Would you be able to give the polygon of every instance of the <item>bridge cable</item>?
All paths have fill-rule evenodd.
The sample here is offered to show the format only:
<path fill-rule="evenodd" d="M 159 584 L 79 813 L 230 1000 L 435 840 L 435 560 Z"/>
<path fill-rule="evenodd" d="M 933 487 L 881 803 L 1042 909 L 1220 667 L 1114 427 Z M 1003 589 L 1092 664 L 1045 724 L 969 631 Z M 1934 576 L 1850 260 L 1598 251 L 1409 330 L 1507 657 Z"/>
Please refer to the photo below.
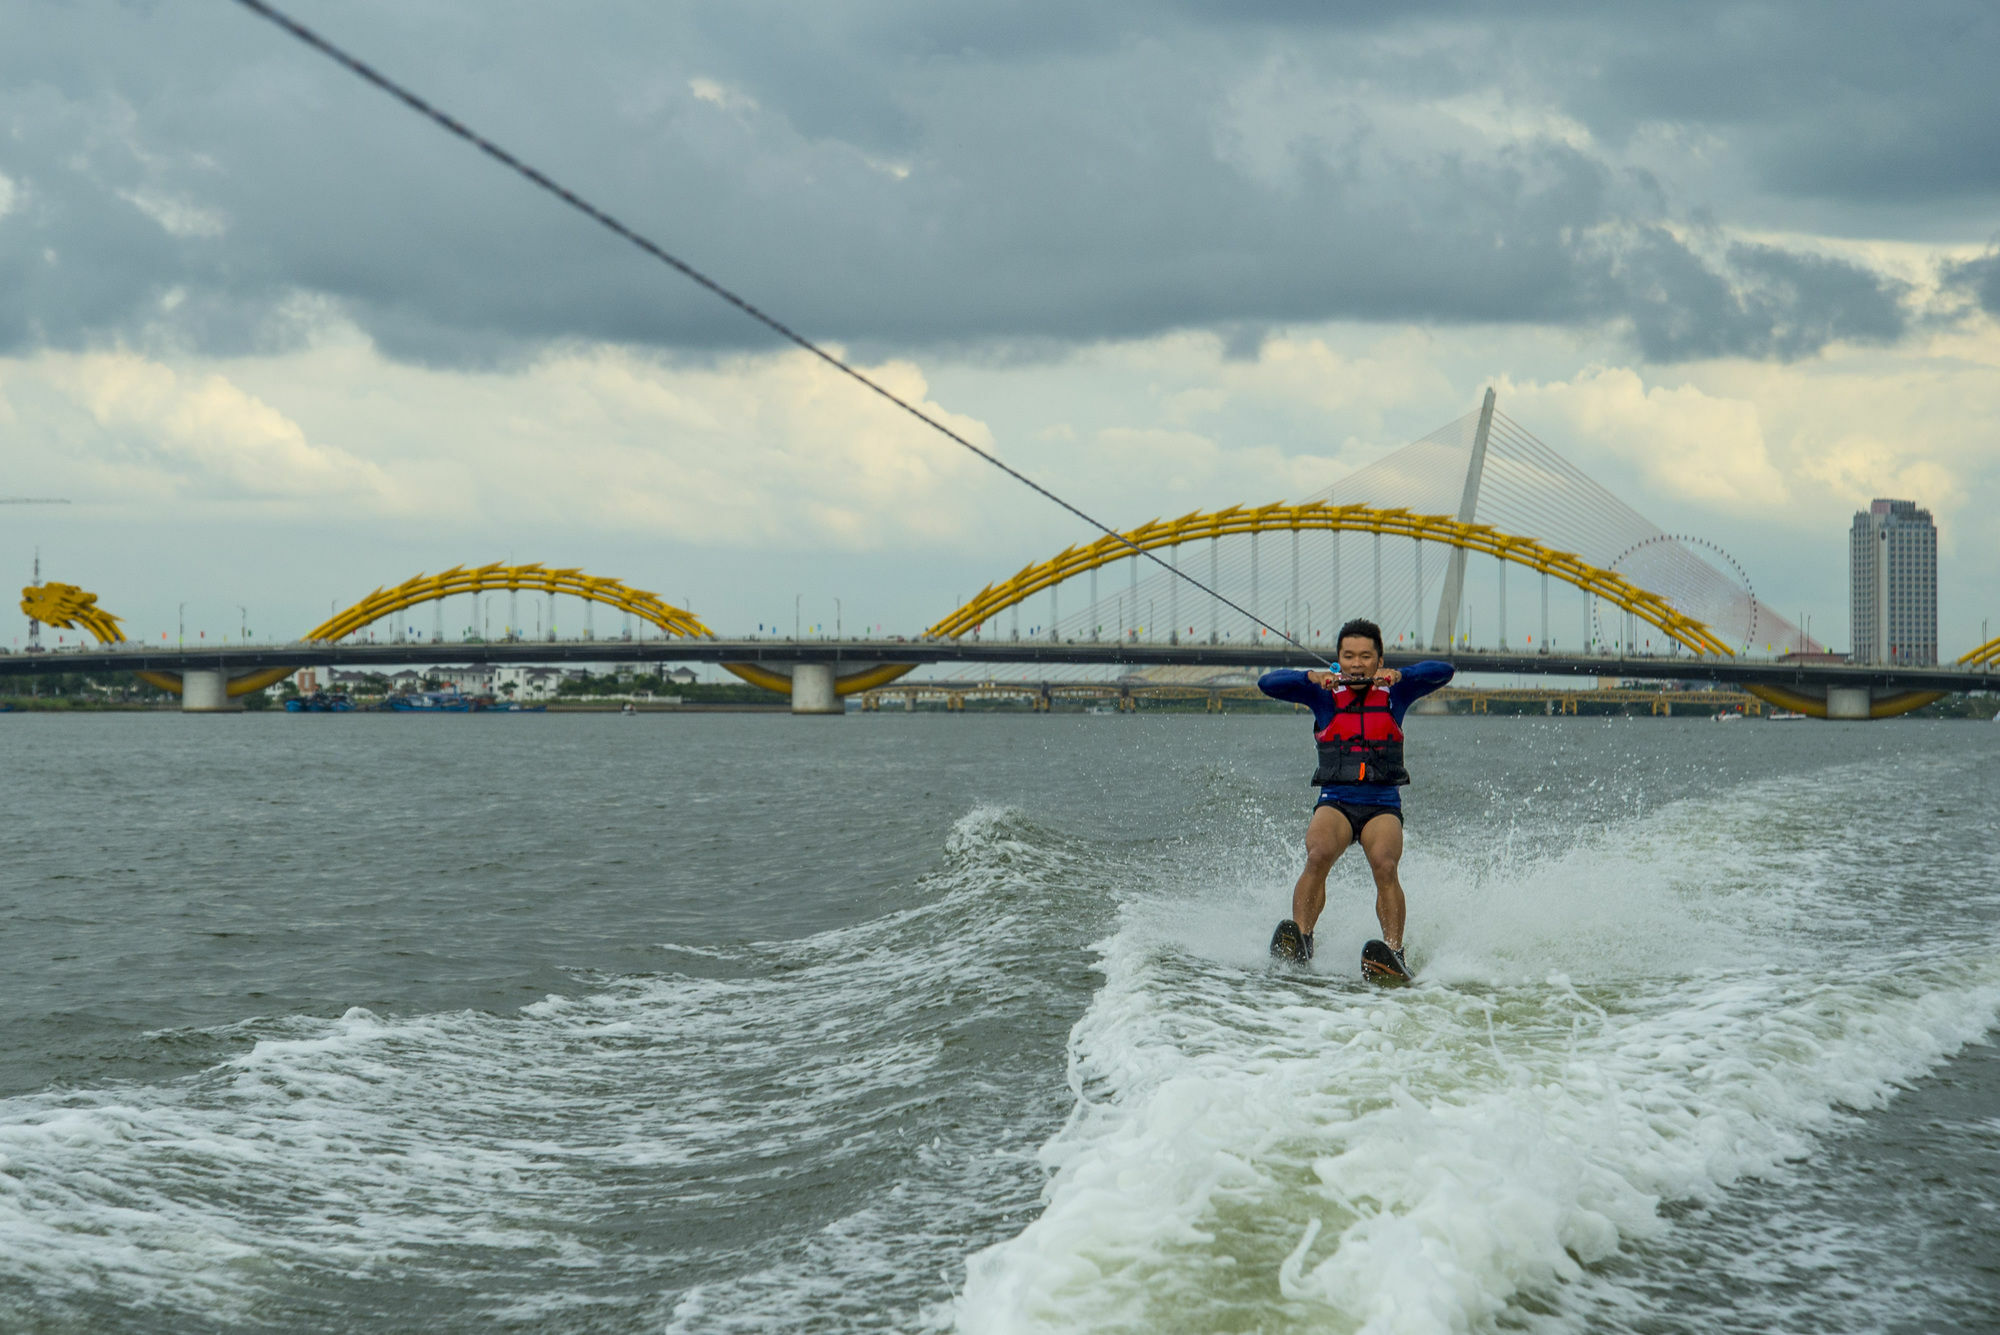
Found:
<path fill-rule="evenodd" d="M 1322 662 L 1333 664 L 1323 655 L 1120 533 L 961 435 L 955 430 L 663 247 L 300 22 L 262 0 L 234 0 L 237 4 L 266 20 L 541 189 L 882 398 L 1053 503 L 1185 582 Z"/>

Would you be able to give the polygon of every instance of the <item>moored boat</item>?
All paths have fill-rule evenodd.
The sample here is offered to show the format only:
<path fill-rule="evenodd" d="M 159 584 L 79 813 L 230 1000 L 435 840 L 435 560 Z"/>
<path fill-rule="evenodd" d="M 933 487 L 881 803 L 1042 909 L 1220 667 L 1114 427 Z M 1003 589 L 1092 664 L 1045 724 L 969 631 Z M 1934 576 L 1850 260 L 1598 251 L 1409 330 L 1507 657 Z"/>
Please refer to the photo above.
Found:
<path fill-rule="evenodd" d="M 471 712 L 474 707 L 471 699 L 454 690 L 417 692 L 391 696 L 384 701 L 383 708 L 392 712 L 418 712 L 422 713 Z"/>
<path fill-rule="evenodd" d="M 351 712 L 356 708 L 347 695 L 341 692 L 314 691 L 311 695 L 301 695 L 284 701 L 285 711 L 293 713 L 316 712 Z"/>
<path fill-rule="evenodd" d="M 471 708 L 473 712 L 500 712 L 505 713 L 546 712 L 547 706 L 543 704 L 529 705 L 488 695 L 471 698 Z"/>

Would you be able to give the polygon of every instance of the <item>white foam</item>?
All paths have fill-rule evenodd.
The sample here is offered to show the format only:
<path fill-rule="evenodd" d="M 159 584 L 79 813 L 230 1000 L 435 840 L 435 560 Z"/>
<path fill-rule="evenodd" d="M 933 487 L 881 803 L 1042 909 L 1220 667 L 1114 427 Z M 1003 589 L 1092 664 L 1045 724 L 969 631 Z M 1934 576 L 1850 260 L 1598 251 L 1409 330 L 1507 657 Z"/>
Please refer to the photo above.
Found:
<path fill-rule="evenodd" d="M 1314 979 L 1272 973 L 1250 960 L 1293 865 L 1262 850 L 1236 858 L 1220 884 L 1133 906 L 1101 950 L 1105 984 L 1071 1037 L 1072 1119 L 1042 1152 L 1051 1174 L 1042 1215 L 1018 1235 L 975 1256 L 950 1317 L 965 1332 L 1303 1327 L 1415 1335 L 1486 1328 L 1530 1293 L 1550 1294 L 1664 1230 L 1663 1200 L 1702 1200 L 1804 1154 L 1843 1108 L 1868 1108 L 1992 1026 L 2000 1012 L 2000 959 L 1989 942 L 1888 961 L 1835 855 L 1767 828 L 1871 778 L 1861 772 L 1762 785 L 1608 826 L 1532 863 L 1481 866 L 1413 838 L 1404 881 L 1417 888 L 1413 957 L 1424 982 L 1390 995 L 1337 981 L 1373 929 L 1367 895 L 1337 882 Z"/>
<path fill-rule="evenodd" d="M 356 1008 L 337 1018 L 254 1022 L 250 1050 L 191 1079 L 0 1100 L 0 1275 L 33 1293 L 40 1312 L 79 1318 L 100 1303 L 155 1309 L 195 1326 L 243 1319 L 302 1281 L 462 1284 L 468 1263 L 492 1277 L 475 1302 L 488 1319 L 533 1325 L 600 1304 L 644 1325 L 700 1318 L 701 1329 L 785 1326 L 805 1311 L 854 1309 L 852 1327 L 868 1328 L 894 1294 L 943 1294 L 956 1252 L 924 1231 L 1032 1200 L 1031 1135 L 1011 1130 L 1019 1099 L 995 1090 L 990 1110 L 964 1119 L 971 1145 L 940 1145 L 914 1176 L 846 1209 L 783 1266 L 752 1250 L 737 1273 L 677 1295 L 675 1276 L 687 1255 L 611 1242 L 596 1221 L 635 1209 L 695 1215 L 784 1190 L 793 1172 L 839 1177 L 843 1163 L 896 1146 L 906 1121 L 946 1093 L 940 1066 L 952 1023 L 1036 994 L 1026 961 L 1036 934 L 1011 927 L 1012 916 L 1080 891 L 1056 843 L 1007 810 L 978 810 L 956 823 L 941 866 L 912 908 L 821 936 L 736 951 L 745 978 L 666 976 L 612 980 L 590 996 L 552 996 L 507 1016 L 468 1012 L 387 1018 Z M 698 1255 L 703 1241 L 691 1222 L 677 1236 Z"/>

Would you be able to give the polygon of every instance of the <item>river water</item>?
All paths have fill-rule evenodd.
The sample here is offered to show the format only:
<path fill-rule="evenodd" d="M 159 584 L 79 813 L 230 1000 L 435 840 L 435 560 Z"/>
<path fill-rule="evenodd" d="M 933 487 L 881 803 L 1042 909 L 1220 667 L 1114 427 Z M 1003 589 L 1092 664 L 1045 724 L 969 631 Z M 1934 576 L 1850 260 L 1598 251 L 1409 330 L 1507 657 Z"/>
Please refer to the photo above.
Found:
<path fill-rule="evenodd" d="M 1383 993 L 1354 977 L 1373 898 L 1358 860 L 1336 867 L 1312 973 L 1275 970 L 1262 953 L 1297 868 L 1313 756 L 1302 717 L 885 715 L 868 716 L 16 716 L 0 721 L 0 1329 L 10 1331 L 1275 1331 L 1992 1332 L 2000 1316 L 2000 727 L 1969 723 L 1419 718 L 1412 725 L 1407 884 L 1416 988 Z"/>

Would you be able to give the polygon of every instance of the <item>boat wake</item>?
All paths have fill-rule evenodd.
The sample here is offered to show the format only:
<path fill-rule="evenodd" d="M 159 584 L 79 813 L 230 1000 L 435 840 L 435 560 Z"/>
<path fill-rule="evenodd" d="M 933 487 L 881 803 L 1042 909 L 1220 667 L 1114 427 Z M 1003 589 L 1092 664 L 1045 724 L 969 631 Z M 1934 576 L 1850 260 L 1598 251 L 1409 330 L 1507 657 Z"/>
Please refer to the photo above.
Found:
<path fill-rule="evenodd" d="M 1254 870 L 1215 868 L 1177 894 L 1133 903 L 1098 949 L 1105 981 L 1069 1041 L 1073 1115 L 1041 1153 L 1050 1175 L 1041 1215 L 1021 1233 L 971 1258 L 963 1293 L 935 1319 L 965 1331 L 1324 1329 L 1406 1334 L 1528 1326 L 1596 1331 L 1663 1316 L 1645 1288 L 1615 1278 L 1614 1257 L 1644 1269 L 1649 1247 L 1677 1245 L 1675 1212 L 1725 1195 L 1745 1178 L 1781 1174 L 1826 1132 L 1985 1033 L 2000 1014 L 2000 961 L 1990 933 L 1995 881 L 1988 866 L 1926 915 L 1911 892 L 1854 892 L 1897 854 L 1842 830 L 1876 779 L 1860 769 L 1760 784 L 1607 825 L 1559 852 L 1499 867 L 1412 840 L 1414 988 L 1382 993 L 1344 976 L 1371 923 L 1372 895 L 1337 885 L 1313 976 L 1271 969 L 1258 955 L 1291 861 L 1281 852 Z M 1754 1329 L 1759 1299 L 1746 1291 L 1739 1311 Z M 1787 1245 L 1781 1218 L 1762 1241 Z"/>

